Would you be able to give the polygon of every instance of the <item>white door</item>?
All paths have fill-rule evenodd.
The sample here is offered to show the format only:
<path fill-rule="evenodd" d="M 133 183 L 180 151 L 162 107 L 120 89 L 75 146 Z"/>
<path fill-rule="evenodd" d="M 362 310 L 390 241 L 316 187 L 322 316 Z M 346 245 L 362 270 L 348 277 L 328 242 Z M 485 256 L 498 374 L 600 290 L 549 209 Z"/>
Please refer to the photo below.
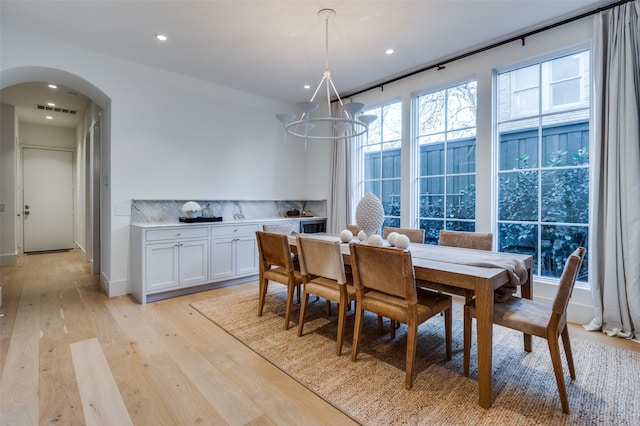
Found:
<path fill-rule="evenodd" d="M 24 252 L 43 251 L 73 248 L 73 153 L 69 151 L 29 148 L 23 148 L 23 194 Z"/>

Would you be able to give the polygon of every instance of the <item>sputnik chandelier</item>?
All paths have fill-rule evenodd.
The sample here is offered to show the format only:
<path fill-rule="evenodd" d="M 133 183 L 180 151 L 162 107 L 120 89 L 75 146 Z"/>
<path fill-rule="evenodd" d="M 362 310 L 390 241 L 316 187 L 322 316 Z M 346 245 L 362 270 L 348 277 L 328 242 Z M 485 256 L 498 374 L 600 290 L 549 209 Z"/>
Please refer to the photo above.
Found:
<path fill-rule="evenodd" d="M 365 104 L 354 102 L 343 103 L 332 80 L 329 68 L 328 47 L 329 18 L 334 17 L 337 13 L 332 9 L 321 9 L 318 13 L 319 17 L 325 20 L 326 47 L 325 54 L 326 62 L 322 78 L 309 101 L 296 103 L 297 107 L 302 111 L 300 118 L 296 119 L 296 115 L 289 113 L 276 114 L 276 118 L 283 123 L 286 133 L 305 139 L 320 139 L 331 140 L 356 137 L 362 135 L 368 131 L 368 125 L 378 118 L 374 115 L 362 115 L 356 116 L 363 108 Z M 311 113 L 319 109 L 319 104 L 314 100 L 324 85 L 326 92 L 326 104 L 327 110 L 324 116 L 311 117 Z M 331 112 L 331 91 L 339 104 L 336 117 Z"/>

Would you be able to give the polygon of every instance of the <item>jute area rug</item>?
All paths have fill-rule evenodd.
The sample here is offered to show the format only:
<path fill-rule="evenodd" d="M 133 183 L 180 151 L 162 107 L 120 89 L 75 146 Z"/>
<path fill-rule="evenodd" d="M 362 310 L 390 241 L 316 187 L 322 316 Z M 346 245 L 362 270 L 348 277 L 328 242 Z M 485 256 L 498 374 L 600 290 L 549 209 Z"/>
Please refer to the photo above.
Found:
<path fill-rule="evenodd" d="M 445 356 L 443 316 L 437 316 L 420 326 L 413 388 L 409 391 L 404 388 L 406 343 L 406 327 L 402 324 L 392 341 L 388 332 L 378 337 L 375 315 L 366 315 L 357 362 L 351 362 L 351 348 L 354 313 L 349 313 L 342 356 L 335 355 L 337 317 L 334 304 L 331 316 L 326 317 L 324 299 L 310 304 L 303 336 L 298 337 L 293 321 L 297 322 L 299 305 L 294 306 L 292 326 L 287 332 L 283 330 L 285 298 L 284 287 L 273 283 L 269 289 L 262 318 L 257 316 L 257 290 L 241 294 L 218 297 L 192 304 L 195 309 L 283 371 L 361 424 L 370 425 L 404 424 L 437 425 L 469 424 L 504 425 L 544 424 L 607 425 L 640 425 L 640 375 L 640 354 L 575 338 L 571 340 L 578 379 L 572 383 L 563 358 L 571 415 L 562 412 L 546 341 L 534 337 L 533 353 L 523 351 L 522 334 L 494 325 L 493 362 L 493 405 L 489 410 L 479 407 L 475 355 L 475 335 L 472 353 L 470 378 L 462 376 L 463 349 L 462 314 L 460 305 L 454 307 L 453 358 L 448 363 Z"/>

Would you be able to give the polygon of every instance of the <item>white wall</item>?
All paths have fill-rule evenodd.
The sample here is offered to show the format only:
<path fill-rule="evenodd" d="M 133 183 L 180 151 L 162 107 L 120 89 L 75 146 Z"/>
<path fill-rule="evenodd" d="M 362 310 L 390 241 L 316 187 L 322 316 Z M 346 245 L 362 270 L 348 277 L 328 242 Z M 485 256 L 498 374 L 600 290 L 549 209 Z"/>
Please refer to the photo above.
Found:
<path fill-rule="evenodd" d="M 48 148 L 57 148 L 76 149 L 76 129 L 42 125 L 30 123 L 19 122 L 20 136 L 20 144 L 23 146 L 27 145 Z"/>
<path fill-rule="evenodd" d="M 243 92 L 215 85 L 9 30 L 2 29 L 1 38 L 2 62 L 1 87 L 16 84 L 25 76 L 45 70 L 61 70 L 77 78 L 70 78 L 65 84 L 89 96 L 104 110 L 103 165 L 106 169 L 103 189 L 108 196 L 102 207 L 110 209 L 101 224 L 108 235 L 103 235 L 102 274 L 110 293 L 117 294 L 128 288 L 129 264 L 129 216 L 115 216 L 115 207 L 130 204 L 130 199 L 327 199 L 326 161 L 318 157 L 327 153 L 326 148 L 309 147 L 305 152 L 303 143 L 291 139 L 285 144 L 282 130 L 274 116 L 278 111 L 293 110 L 291 106 Z M 90 96 L 92 91 L 105 96 Z"/>
<path fill-rule="evenodd" d="M 444 70 L 430 70 L 385 86 L 383 91 L 375 89 L 354 97 L 354 101 L 362 102 L 369 106 L 383 103 L 393 99 L 401 99 L 403 104 L 403 135 L 402 147 L 403 151 L 402 171 L 408 170 L 413 166 L 411 154 L 411 129 L 408 127 L 412 94 L 417 91 L 443 88 L 470 78 L 477 79 L 478 97 L 477 115 L 476 194 L 476 229 L 481 232 L 495 232 L 493 228 L 494 208 L 495 203 L 492 184 L 494 172 L 492 167 L 494 155 L 492 117 L 494 113 L 492 103 L 493 78 L 495 69 L 519 63 L 529 59 L 579 46 L 590 47 L 593 34 L 593 18 L 587 18 L 526 38 L 524 47 L 519 41 L 478 54 L 447 64 Z M 593 314 L 590 290 L 576 287 L 569 312 L 573 321 L 585 323 L 591 320 Z M 411 181 L 407 172 L 402 181 L 402 211 L 401 226 L 415 226 L 416 211 L 414 191 L 415 182 Z M 555 294 L 557 286 L 548 282 L 536 282 L 534 286 L 534 297 L 544 300 L 550 300 Z M 589 253 L 590 258 L 596 257 L 597 253 Z"/>
<path fill-rule="evenodd" d="M 17 121 L 15 109 L 12 105 L 0 104 L 0 203 L 3 207 L 0 212 L 0 257 L 0 265 L 4 265 L 15 264 L 17 257 L 17 249 L 16 242 L 17 238 L 16 229 L 16 223 L 17 205 L 15 189 L 16 187 L 16 168 L 17 164 L 16 147 L 16 139 L 18 134 Z"/>

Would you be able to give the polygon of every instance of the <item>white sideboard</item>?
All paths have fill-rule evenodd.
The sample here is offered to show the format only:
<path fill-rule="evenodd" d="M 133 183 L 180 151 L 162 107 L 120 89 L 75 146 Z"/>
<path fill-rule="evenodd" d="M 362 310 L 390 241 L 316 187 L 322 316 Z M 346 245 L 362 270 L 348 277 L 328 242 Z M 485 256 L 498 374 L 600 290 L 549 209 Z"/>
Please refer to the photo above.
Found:
<path fill-rule="evenodd" d="M 141 304 L 169 297 L 255 280 L 259 273 L 259 263 L 255 232 L 262 229 L 264 223 L 293 223 L 296 230 L 304 230 L 304 223 L 324 223 L 325 218 L 314 218 L 312 222 L 307 219 L 285 219 L 254 221 L 187 223 L 131 224 L 131 276 L 132 294 Z"/>

